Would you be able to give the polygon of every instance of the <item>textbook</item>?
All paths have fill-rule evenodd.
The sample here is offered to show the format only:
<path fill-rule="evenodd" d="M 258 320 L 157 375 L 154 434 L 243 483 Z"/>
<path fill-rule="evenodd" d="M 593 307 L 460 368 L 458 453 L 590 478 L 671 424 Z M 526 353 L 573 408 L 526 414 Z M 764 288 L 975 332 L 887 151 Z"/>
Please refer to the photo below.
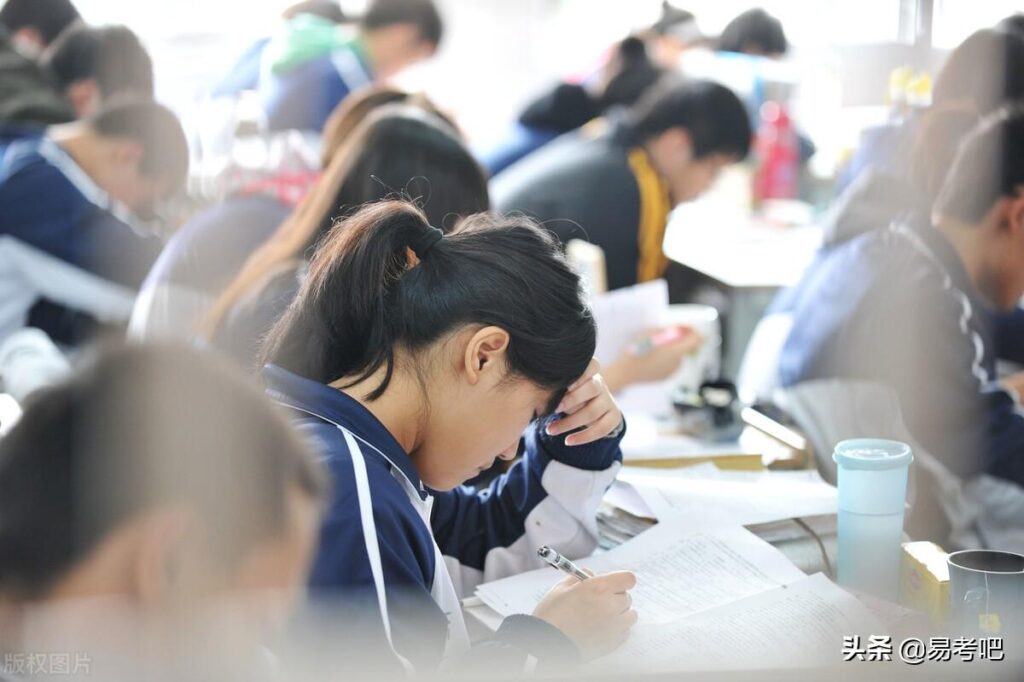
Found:
<path fill-rule="evenodd" d="M 575 562 L 596 572 L 631 570 L 637 574 L 637 586 L 630 592 L 639 620 L 625 646 L 593 663 L 602 671 L 614 670 L 629 673 L 819 665 L 840 662 L 844 635 L 884 635 L 885 627 L 856 598 L 834 585 L 823 574 L 805 575 L 780 552 L 741 526 L 697 529 L 683 519 L 665 521 L 608 552 Z M 530 613 L 549 588 L 564 577 L 558 571 L 544 568 L 478 586 L 475 597 L 493 612 L 490 624 L 515 613 Z"/>

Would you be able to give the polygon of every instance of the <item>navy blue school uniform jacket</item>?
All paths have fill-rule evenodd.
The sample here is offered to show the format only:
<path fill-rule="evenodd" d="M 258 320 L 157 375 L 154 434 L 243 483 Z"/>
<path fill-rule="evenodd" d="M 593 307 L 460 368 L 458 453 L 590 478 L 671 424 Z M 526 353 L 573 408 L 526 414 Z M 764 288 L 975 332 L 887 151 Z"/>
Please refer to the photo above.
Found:
<path fill-rule="evenodd" d="M 998 382 L 991 310 L 974 285 L 952 244 L 929 224 L 916 221 L 870 231 L 824 251 L 793 290 L 787 292 L 776 308 L 793 312 L 793 328 L 782 351 L 779 370 L 783 385 L 790 386 L 813 379 L 848 379 L 875 382 L 892 388 L 899 398 L 903 419 L 917 441 L 957 476 L 967 479 L 984 473 L 1022 485 L 1024 481 L 1024 417 L 1013 396 Z"/>
<path fill-rule="evenodd" d="M 383 649 L 404 667 L 423 672 L 484 658 L 492 668 L 514 674 L 525 666 L 566 660 L 577 655 L 570 641 L 547 623 L 526 615 L 507 618 L 492 640 L 470 649 L 459 601 L 483 582 L 544 566 L 535 551 L 545 543 L 574 558 L 590 554 L 597 545 L 596 509 L 621 465 L 620 434 L 585 446 L 567 447 L 562 436 L 545 435 L 546 418 L 531 425 L 522 438 L 523 457 L 485 490 L 462 487 L 444 493 L 425 489 L 407 453 L 368 409 L 342 392 L 269 364 L 263 371 L 270 397 L 295 413 L 298 428 L 313 441 L 332 472 L 335 489 L 322 529 L 310 582 L 314 594 L 338 597 L 351 621 L 362 618 L 361 639 L 377 630 Z"/>
<path fill-rule="evenodd" d="M 43 136 L 36 135 L 0 141 L 0 323 L 0 337 L 25 326 L 32 306 L 44 299 L 67 309 L 84 313 L 101 322 L 121 323 L 129 317 L 137 288 L 161 249 L 160 239 L 137 231 L 129 222 L 127 210 L 99 188 L 60 146 Z M 53 337 L 62 338 L 62 330 L 44 328 Z"/>

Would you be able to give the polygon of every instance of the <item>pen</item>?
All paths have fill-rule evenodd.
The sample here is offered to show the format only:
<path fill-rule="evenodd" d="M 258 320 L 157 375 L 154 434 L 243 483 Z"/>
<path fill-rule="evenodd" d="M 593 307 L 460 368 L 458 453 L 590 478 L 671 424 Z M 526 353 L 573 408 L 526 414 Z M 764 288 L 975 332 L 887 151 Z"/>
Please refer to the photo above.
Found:
<path fill-rule="evenodd" d="M 629 351 L 635 355 L 644 355 L 656 348 L 680 340 L 692 332 L 690 330 L 680 327 L 672 327 L 666 329 L 660 330 L 649 336 L 635 343 L 629 347 Z"/>
<path fill-rule="evenodd" d="M 545 545 L 538 549 L 538 555 L 545 561 L 554 568 L 574 577 L 581 581 L 588 579 L 590 576 L 571 561 L 556 551 Z"/>

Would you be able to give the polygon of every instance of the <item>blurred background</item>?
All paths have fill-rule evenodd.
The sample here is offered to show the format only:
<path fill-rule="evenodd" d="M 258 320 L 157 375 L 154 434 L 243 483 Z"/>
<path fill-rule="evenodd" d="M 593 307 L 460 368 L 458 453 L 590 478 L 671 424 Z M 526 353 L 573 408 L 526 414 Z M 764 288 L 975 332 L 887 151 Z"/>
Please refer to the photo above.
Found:
<path fill-rule="evenodd" d="M 793 115 L 818 147 L 814 167 L 823 177 L 833 173 L 863 127 L 885 120 L 889 112 L 889 76 L 893 69 L 906 65 L 933 75 L 949 51 L 975 30 L 992 25 L 1021 8 L 1015 0 L 768 0 L 757 4 L 781 20 L 792 49 L 784 59 L 798 88 L 793 95 Z M 410 68 L 397 79 L 403 87 L 427 91 L 438 104 L 453 113 L 472 145 L 486 145 L 500 135 L 528 100 L 555 79 L 592 70 L 609 46 L 634 31 L 648 27 L 660 17 L 660 0 L 440 0 L 438 4 L 447 26 L 437 57 Z M 191 121 L 196 112 L 191 108 L 255 37 L 267 34 L 289 1 L 207 0 L 203 2 L 134 2 L 130 0 L 82 0 L 76 4 L 85 20 L 93 24 L 120 23 L 133 27 L 153 56 L 157 98 Z M 675 4 L 695 14 L 701 32 L 715 36 L 733 18 L 753 5 L 745 0 L 697 0 Z M 367 7 L 365 0 L 341 1 L 342 9 L 357 17 Z"/>

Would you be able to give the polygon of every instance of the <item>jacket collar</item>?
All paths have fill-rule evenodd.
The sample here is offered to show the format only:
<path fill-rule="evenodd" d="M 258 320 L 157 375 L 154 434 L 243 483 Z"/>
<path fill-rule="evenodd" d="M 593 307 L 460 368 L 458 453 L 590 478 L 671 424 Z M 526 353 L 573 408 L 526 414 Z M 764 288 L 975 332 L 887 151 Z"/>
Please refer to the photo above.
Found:
<path fill-rule="evenodd" d="M 427 500 L 428 495 L 409 456 L 387 428 L 363 405 L 343 392 L 321 383 L 304 378 L 275 365 L 269 364 L 263 368 L 263 376 L 269 396 L 278 403 L 344 428 L 383 457 L 404 475 L 423 500 Z"/>
<path fill-rule="evenodd" d="M 967 271 L 962 259 L 950 241 L 924 217 L 919 215 L 896 225 L 894 229 L 904 235 L 920 250 L 940 265 L 942 269 L 950 278 L 953 285 L 971 298 L 973 302 L 982 304 L 988 307 Z"/>
<path fill-rule="evenodd" d="M 113 198 L 103 189 L 83 170 L 69 153 L 55 141 L 44 135 L 32 135 L 11 142 L 6 153 L 3 157 L 3 167 L 1 175 L 8 176 L 20 171 L 23 166 L 41 160 L 56 169 L 87 201 L 100 209 L 112 214 L 140 235 L 146 235 L 147 231 L 138 226 L 135 216 L 127 206 Z"/>

